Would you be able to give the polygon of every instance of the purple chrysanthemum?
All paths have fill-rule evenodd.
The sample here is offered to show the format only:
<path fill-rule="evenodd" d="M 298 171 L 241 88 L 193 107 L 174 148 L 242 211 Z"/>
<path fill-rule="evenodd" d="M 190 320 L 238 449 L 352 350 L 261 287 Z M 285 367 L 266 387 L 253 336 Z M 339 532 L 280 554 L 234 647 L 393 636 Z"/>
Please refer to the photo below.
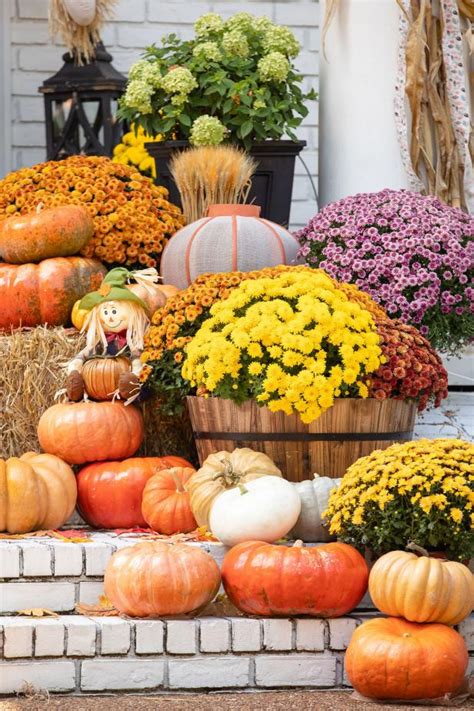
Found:
<path fill-rule="evenodd" d="M 447 352 L 454 353 L 474 339 L 474 219 L 459 209 L 447 206 L 434 196 L 424 196 L 410 191 L 386 189 L 376 193 L 357 194 L 327 205 L 297 235 L 301 245 L 300 254 L 310 266 L 322 268 L 335 279 L 354 283 L 367 292 L 384 307 L 390 316 L 416 326 L 429 338 L 434 346 Z"/>

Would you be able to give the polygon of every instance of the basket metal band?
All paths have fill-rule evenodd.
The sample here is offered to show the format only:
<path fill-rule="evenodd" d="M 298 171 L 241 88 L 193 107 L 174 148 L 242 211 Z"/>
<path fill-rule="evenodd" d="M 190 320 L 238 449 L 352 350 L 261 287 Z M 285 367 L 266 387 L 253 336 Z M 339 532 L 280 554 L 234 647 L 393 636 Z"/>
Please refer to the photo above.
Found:
<path fill-rule="evenodd" d="M 300 441 L 304 442 L 309 441 L 364 441 L 411 440 L 413 435 L 412 431 L 383 432 L 367 433 L 356 433 L 352 432 L 346 433 L 269 433 L 243 432 L 220 432 L 198 431 L 194 433 L 194 439 L 249 441 Z"/>

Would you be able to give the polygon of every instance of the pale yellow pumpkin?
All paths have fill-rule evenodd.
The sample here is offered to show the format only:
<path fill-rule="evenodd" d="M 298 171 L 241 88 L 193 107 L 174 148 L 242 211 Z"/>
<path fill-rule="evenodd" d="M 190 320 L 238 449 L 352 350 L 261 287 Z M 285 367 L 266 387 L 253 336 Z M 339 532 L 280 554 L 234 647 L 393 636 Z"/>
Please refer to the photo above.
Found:
<path fill-rule="evenodd" d="M 474 606 L 474 577 L 468 567 L 460 563 L 427 556 L 419 557 L 412 553 L 401 551 L 392 551 L 378 559 L 372 569 L 369 578 L 369 592 L 376 607 L 382 612 L 390 616 L 403 617 L 409 621 L 421 623 L 434 622 L 450 625 L 458 624 L 471 613 Z"/>
<path fill-rule="evenodd" d="M 0 459 L 0 530 L 13 534 L 45 529 L 56 529 L 65 523 L 74 511 L 77 495 L 77 489 L 75 476 L 70 466 L 56 456 L 48 454 L 37 454 L 30 452 L 19 458 Z"/>
<path fill-rule="evenodd" d="M 233 452 L 223 451 L 211 454 L 205 461 L 202 466 L 188 481 L 187 486 L 190 496 L 190 503 L 193 514 L 199 526 L 205 525 L 209 528 L 210 509 L 216 497 L 224 491 L 238 486 L 251 480 L 270 475 L 281 477 L 281 472 L 266 454 L 247 448 L 237 448 Z"/>

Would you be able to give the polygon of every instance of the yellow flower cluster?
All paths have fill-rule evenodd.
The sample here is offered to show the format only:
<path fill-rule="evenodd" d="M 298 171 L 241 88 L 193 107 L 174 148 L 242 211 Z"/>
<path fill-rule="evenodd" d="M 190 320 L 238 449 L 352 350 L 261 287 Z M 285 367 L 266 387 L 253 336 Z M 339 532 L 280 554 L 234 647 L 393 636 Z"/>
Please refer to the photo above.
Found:
<path fill-rule="evenodd" d="M 0 181 L 0 221 L 10 215 L 32 213 L 40 203 L 47 207 L 69 204 L 84 205 L 94 219 L 95 235 L 82 251 L 83 256 L 96 258 L 110 265 L 153 267 L 157 265 L 161 253 L 167 241 L 185 223 L 179 209 L 167 201 L 167 189 L 156 186 L 134 168 L 116 163 L 105 157 L 77 155 L 61 161 L 51 161 L 11 173 Z"/>
<path fill-rule="evenodd" d="M 421 440 L 393 445 L 385 450 L 378 450 L 356 461 L 347 471 L 339 488 L 332 493 L 325 515 L 330 524 L 330 533 L 341 535 L 353 526 L 367 527 L 370 517 L 370 526 L 374 528 L 378 520 L 374 520 L 374 516 L 382 518 L 388 504 L 392 502 L 399 515 L 405 514 L 407 529 L 411 527 L 415 536 L 416 520 L 422 511 L 436 521 L 441 516 L 459 527 L 465 515 L 470 518 L 470 526 L 474 526 L 474 516 L 472 512 L 474 501 L 474 444 L 461 440 L 449 439 Z"/>
<path fill-rule="evenodd" d="M 285 270 L 277 276 L 243 281 L 227 298 L 215 304 L 210 311 L 211 317 L 205 321 L 185 349 L 186 355 L 181 374 L 194 387 L 216 395 L 242 401 L 254 398 L 272 411 L 297 412 L 305 423 L 312 422 L 333 404 L 335 398 L 351 395 L 367 397 L 369 392 L 364 377 L 379 367 L 381 354 L 380 341 L 372 315 L 369 311 L 353 301 L 324 272 L 297 270 Z"/>
<path fill-rule="evenodd" d="M 121 143 L 114 147 L 113 156 L 113 162 L 121 164 L 134 166 L 143 174 L 148 174 L 155 178 L 156 174 L 155 162 L 148 152 L 145 147 L 145 143 L 162 141 L 163 137 L 160 133 L 155 137 L 148 135 L 140 125 L 135 132 L 135 127 L 132 123 L 131 130 L 123 135 Z"/>

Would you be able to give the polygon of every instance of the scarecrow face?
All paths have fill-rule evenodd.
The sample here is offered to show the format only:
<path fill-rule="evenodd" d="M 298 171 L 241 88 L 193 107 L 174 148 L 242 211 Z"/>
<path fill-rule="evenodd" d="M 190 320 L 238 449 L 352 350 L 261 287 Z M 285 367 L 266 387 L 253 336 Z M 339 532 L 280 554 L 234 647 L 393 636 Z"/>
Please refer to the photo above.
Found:
<path fill-rule="evenodd" d="M 129 325 L 130 311 L 130 304 L 126 301 L 111 301 L 103 303 L 99 307 L 99 318 L 105 332 L 116 333 L 127 330 Z"/>

